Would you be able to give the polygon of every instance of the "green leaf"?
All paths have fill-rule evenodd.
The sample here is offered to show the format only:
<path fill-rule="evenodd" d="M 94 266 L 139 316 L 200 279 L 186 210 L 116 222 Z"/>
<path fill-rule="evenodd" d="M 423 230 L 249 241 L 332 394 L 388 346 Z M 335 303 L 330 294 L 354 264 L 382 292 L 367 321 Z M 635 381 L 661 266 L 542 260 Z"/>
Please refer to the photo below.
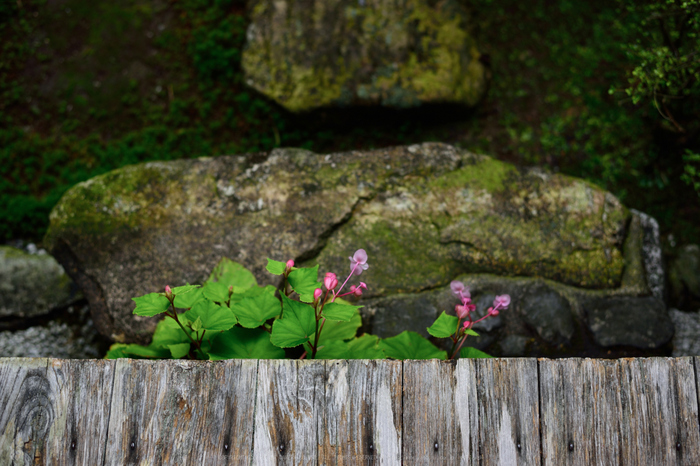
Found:
<path fill-rule="evenodd" d="M 176 287 L 171 290 L 173 295 L 176 296 L 180 294 L 184 294 L 192 291 L 200 287 L 198 286 L 200 285 L 194 285 L 186 284 L 186 285 L 178 287 Z"/>
<path fill-rule="evenodd" d="M 189 342 L 191 341 L 174 319 L 167 317 L 158 323 L 150 346 L 161 347 L 167 347 L 168 345 Z M 185 328 L 187 326 L 188 320 L 182 313 L 178 317 Z M 192 334 L 189 330 L 187 334 Z"/>
<path fill-rule="evenodd" d="M 135 315 L 144 316 L 154 316 L 162 313 L 166 311 L 170 305 L 170 303 L 164 295 L 159 293 L 151 293 L 141 297 L 131 298 L 136 303 L 136 307 L 133 312 Z"/>
<path fill-rule="evenodd" d="M 211 360 L 234 359 L 284 359 L 285 353 L 283 349 L 275 346 L 270 342 L 270 334 L 261 328 L 253 329 L 246 329 L 239 327 L 235 327 L 216 336 L 208 353 Z"/>
<path fill-rule="evenodd" d="M 356 306 L 344 304 L 334 303 L 326 303 L 321 314 L 329 320 L 340 321 L 349 321 L 358 311 L 362 306 Z"/>
<path fill-rule="evenodd" d="M 257 285 L 257 281 L 251 272 L 247 270 L 244 266 L 227 258 L 222 258 L 212 272 L 206 283 L 211 283 L 215 282 L 221 284 L 228 290 L 228 286 L 234 286 L 234 292 L 241 292 L 248 288 Z"/>
<path fill-rule="evenodd" d="M 156 347 L 154 345 L 150 345 L 147 347 L 135 344 L 130 344 L 121 349 L 122 351 L 131 357 L 153 359 L 171 359 L 171 352 L 167 349 Z"/>
<path fill-rule="evenodd" d="M 379 337 L 369 334 L 365 334 L 360 337 L 351 340 L 347 342 L 349 353 L 346 359 L 382 359 L 386 357 L 384 352 L 379 345 L 380 341 Z"/>
<path fill-rule="evenodd" d="M 220 331 L 227 330 L 234 326 L 237 322 L 236 316 L 228 307 L 219 305 L 209 300 L 202 300 L 184 314 L 188 320 L 192 321 L 201 320 L 201 329 L 209 331 Z M 197 331 L 200 329 L 195 329 L 193 324 L 193 330 Z"/>
<path fill-rule="evenodd" d="M 202 321 L 200 317 L 198 316 L 197 315 L 196 319 L 190 326 L 193 332 L 198 333 L 202 328 Z"/>
<path fill-rule="evenodd" d="M 103 359 L 111 359 L 128 358 L 131 356 L 123 350 L 129 345 L 128 344 L 116 343 L 111 345 L 107 353 Z"/>
<path fill-rule="evenodd" d="M 231 309 L 238 318 L 239 322 L 243 327 L 250 328 L 255 328 L 261 326 L 268 320 L 279 315 L 281 311 L 280 301 L 273 295 L 269 293 L 262 293 L 257 296 L 244 298 L 239 302 L 234 304 Z"/>
<path fill-rule="evenodd" d="M 312 268 L 297 268 L 291 272 L 288 277 L 289 282 L 293 290 L 298 293 L 302 302 L 311 303 L 313 302 L 313 294 L 316 288 L 321 288 L 322 283 L 317 280 L 319 264 Z"/>
<path fill-rule="evenodd" d="M 281 275 L 285 273 L 286 267 L 286 263 L 284 262 L 277 261 L 267 258 L 268 263 L 266 267 L 267 271 L 274 275 Z"/>
<path fill-rule="evenodd" d="M 334 340 L 322 345 L 324 346 L 319 345 L 320 347 L 316 354 L 315 359 L 348 359 L 350 351 L 346 342 L 339 340 Z"/>
<path fill-rule="evenodd" d="M 204 299 L 204 296 L 201 288 L 197 288 L 190 291 L 176 295 L 174 299 L 174 304 L 176 308 L 184 309 L 188 309 L 198 302 Z"/>
<path fill-rule="evenodd" d="M 282 294 L 284 313 L 284 317 L 276 320 L 273 324 L 271 340 L 272 344 L 283 348 L 290 347 L 295 347 L 308 341 L 315 332 L 316 323 L 314 310 L 310 305 L 291 300 Z"/>
<path fill-rule="evenodd" d="M 479 334 L 473 330 L 471 329 L 467 329 L 465 333 L 472 336 L 479 336 Z"/>
<path fill-rule="evenodd" d="M 259 296 L 264 293 L 274 296 L 276 291 L 275 287 L 271 285 L 268 285 L 264 287 L 255 286 L 257 287 L 252 287 L 243 292 L 239 293 L 234 293 L 231 297 L 231 305 L 244 299 L 250 297 L 255 297 Z"/>
<path fill-rule="evenodd" d="M 405 331 L 396 336 L 381 340 L 380 347 L 385 353 L 388 358 L 401 359 L 446 359 L 447 355 L 445 351 L 441 351 L 429 341 L 415 332 Z"/>
<path fill-rule="evenodd" d="M 355 337 L 358 328 L 363 324 L 359 312 L 356 312 L 350 320 L 346 322 L 342 321 L 326 321 L 320 334 L 319 341 L 319 346 L 333 340 L 348 340 Z"/>
<path fill-rule="evenodd" d="M 448 315 L 443 311 L 442 313 L 431 326 L 427 328 L 428 333 L 433 336 L 439 338 L 447 338 L 455 334 L 459 320 L 458 317 L 454 316 Z"/>
<path fill-rule="evenodd" d="M 190 343 L 183 343 L 177 344 L 168 345 L 168 348 L 170 351 L 172 359 L 181 359 L 189 353 L 190 347 Z"/>
<path fill-rule="evenodd" d="M 229 286 L 222 282 L 207 282 L 202 289 L 203 296 L 212 301 L 220 303 L 225 303 L 229 301 Z"/>
<path fill-rule="evenodd" d="M 494 358 L 490 355 L 477 349 L 472 347 L 465 347 L 460 350 L 460 358 Z"/>

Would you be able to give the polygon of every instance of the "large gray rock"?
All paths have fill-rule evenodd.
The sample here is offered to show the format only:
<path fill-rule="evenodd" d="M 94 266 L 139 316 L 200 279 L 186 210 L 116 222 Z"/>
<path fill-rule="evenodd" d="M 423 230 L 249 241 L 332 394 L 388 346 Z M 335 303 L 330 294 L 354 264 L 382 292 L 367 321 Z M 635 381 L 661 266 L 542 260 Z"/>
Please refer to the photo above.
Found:
<path fill-rule="evenodd" d="M 684 312 L 677 309 L 670 309 L 669 313 L 675 327 L 676 331 L 673 338 L 673 357 L 694 356 L 700 356 L 700 313 L 696 312 Z"/>
<path fill-rule="evenodd" d="M 47 314 L 53 309 L 66 306 L 78 298 L 77 289 L 60 264 L 51 256 L 47 254 L 33 254 L 8 246 L 0 246 L 0 317 L 27 318 Z"/>
<path fill-rule="evenodd" d="M 480 55 L 469 29 L 469 15 L 461 2 L 454 0 L 435 2 L 424 0 L 406 0 L 399 2 L 388 0 L 328 0 L 320 1 L 296 0 L 248 0 L 251 19 L 241 63 L 248 84 L 292 111 L 310 110 L 319 107 L 360 103 L 377 104 L 393 107 L 409 107 L 428 102 L 445 102 L 474 105 L 486 90 L 488 71 L 479 60 Z"/>
<path fill-rule="evenodd" d="M 480 345 L 496 348 L 504 338 L 514 334 L 519 349 L 523 340 L 541 347 L 576 346 L 589 323 L 586 302 L 612 296 L 645 300 L 651 293 L 644 269 L 644 236 L 640 217 L 630 215 L 614 196 L 582 180 L 533 170 L 518 170 L 513 166 L 442 144 L 433 143 L 372 151 L 321 155 L 297 149 L 278 149 L 266 154 L 143 164 L 120 169 L 74 186 L 54 209 L 45 243 L 86 293 L 99 331 L 119 341 L 147 341 L 156 324 L 153 319 L 132 316 L 132 297 L 162 289 L 167 284 L 201 283 L 223 255 L 251 268 L 261 284 L 276 282 L 265 270 L 266 257 L 311 265 L 320 262 L 322 271 L 349 272 L 347 256 L 360 247 L 368 251 L 370 267 L 361 277 L 370 287 L 364 298 L 365 330 L 387 337 L 407 328 L 425 333 L 425 327 L 443 310 L 453 312 L 455 302 L 446 286 L 458 276 L 473 286 L 482 310 L 496 294 L 510 293 L 515 300 L 499 320 L 485 321 Z M 600 340 L 605 345 L 662 345 L 670 336 L 654 330 L 669 318 L 664 308 L 655 320 L 644 314 L 652 335 L 644 341 L 626 335 Z"/>

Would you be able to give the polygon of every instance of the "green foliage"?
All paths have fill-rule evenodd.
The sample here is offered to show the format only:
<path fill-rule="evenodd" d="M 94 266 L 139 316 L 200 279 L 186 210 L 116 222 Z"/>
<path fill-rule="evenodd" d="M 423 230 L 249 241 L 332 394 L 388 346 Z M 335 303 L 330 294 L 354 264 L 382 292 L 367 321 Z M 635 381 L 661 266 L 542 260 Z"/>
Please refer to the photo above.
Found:
<path fill-rule="evenodd" d="M 283 277 L 293 284 L 291 292 L 284 283 L 277 298 L 275 288 L 271 286 L 260 287 L 251 273 L 240 264 L 224 258 L 217 265 L 207 281 L 201 286 L 189 284 L 171 289 L 167 286 L 164 293 L 152 293 L 132 299 L 137 303 L 133 314 L 144 316 L 165 314 L 166 318 L 158 323 L 150 345 L 114 344 L 105 358 L 179 359 L 184 358 L 217 360 L 233 358 L 285 358 L 285 348 L 303 350 L 303 357 L 322 359 L 378 359 L 387 357 L 397 359 L 446 359 L 448 354 L 415 332 L 407 332 L 382 340 L 375 336 L 365 334 L 358 337 L 357 332 L 361 325 L 360 308 L 330 294 L 309 303 L 292 299 L 294 293 L 301 298 L 312 287 L 317 285 L 318 267 L 282 270 Z M 477 335 L 471 330 L 459 329 L 460 320 L 443 312 L 429 331 L 432 335 L 445 338 L 450 337 L 455 345 L 461 340 L 460 347 L 468 335 Z M 461 351 L 461 357 L 489 357 L 478 350 L 470 348 Z M 274 273 L 279 270 L 274 261 L 267 259 Z M 176 309 L 187 309 L 180 314 Z"/>
<path fill-rule="evenodd" d="M 687 149 L 683 157 L 685 163 L 685 171 L 682 177 L 683 181 L 692 186 L 700 196 L 700 154 L 694 153 Z"/>

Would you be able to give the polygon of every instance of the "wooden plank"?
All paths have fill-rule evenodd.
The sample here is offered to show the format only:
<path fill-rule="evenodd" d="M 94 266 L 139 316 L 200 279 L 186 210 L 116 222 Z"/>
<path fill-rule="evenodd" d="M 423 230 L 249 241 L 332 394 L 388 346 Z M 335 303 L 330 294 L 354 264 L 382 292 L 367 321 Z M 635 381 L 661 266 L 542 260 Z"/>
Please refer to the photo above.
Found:
<path fill-rule="evenodd" d="M 319 457 L 319 464 L 332 465 L 386 464 L 388 465 L 401 464 L 402 434 L 401 430 L 402 408 L 402 365 L 401 361 L 381 360 L 327 360 L 327 374 L 325 419 Z"/>
<path fill-rule="evenodd" d="M 40 465 L 44 463 L 48 433 L 55 416 L 53 393 L 46 378 L 48 360 L 44 358 L 27 359 L 21 358 L 3 358 L 0 362 L 0 464 L 6 465 L 15 464 L 32 464 L 36 458 Z"/>
<path fill-rule="evenodd" d="M 325 366 L 324 361 L 270 360 L 260 360 L 258 372 L 258 385 L 256 401 L 253 464 L 259 465 L 282 464 L 295 465 L 318 464 L 318 429 L 324 406 Z"/>
<path fill-rule="evenodd" d="M 481 464 L 524 464 L 531 465 L 540 464 L 540 446 L 538 384 L 537 361 L 533 359 L 476 359 L 477 375 L 477 391 L 480 421 L 479 431 L 481 458 Z"/>
<path fill-rule="evenodd" d="M 196 464 L 250 465 L 253 448 L 254 415 L 258 360 L 226 360 L 210 364 L 209 384 L 207 398 L 206 422 L 196 445 L 198 452 L 192 454 L 197 460 Z"/>
<path fill-rule="evenodd" d="M 403 464 L 419 464 L 424 465 L 441 464 L 452 464 L 475 465 L 479 463 L 478 438 L 478 417 L 475 360 L 462 359 L 454 363 L 436 360 L 418 361 L 405 361 L 403 367 L 403 402 L 402 433 L 403 441 L 402 460 Z"/>
<path fill-rule="evenodd" d="M 95 361 L 31 359 L 1 359 L 0 364 L 0 397 L 2 409 L 0 416 L 0 464 L 101 464 L 104 456 L 114 365 L 113 361 Z"/>
<path fill-rule="evenodd" d="M 613 360 L 565 359 L 553 360 L 539 359 L 540 398 L 543 459 L 543 465 L 575 465 L 586 466 L 596 464 L 605 465 L 618 463 L 620 452 L 620 421 L 621 407 L 619 389 L 619 363 Z"/>
<path fill-rule="evenodd" d="M 695 465 L 700 464 L 699 452 L 700 436 L 698 420 L 698 410 L 695 375 L 691 358 L 641 358 L 620 360 L 620 381 L 622 413 L 621 434 L 622 443 L 621 462 L 625 464 L 659 464 L 670 465 L 674 464 Z"/>
<path fill-rule="evenodd" d="M 210 380 L 209 363 L 198 361 L 154 361 L 119 359 L 116 365 L 107 444 L 106 465 L 140 464 L 201 464 L 197 445 L 206 426 L 207 398 Z"/>

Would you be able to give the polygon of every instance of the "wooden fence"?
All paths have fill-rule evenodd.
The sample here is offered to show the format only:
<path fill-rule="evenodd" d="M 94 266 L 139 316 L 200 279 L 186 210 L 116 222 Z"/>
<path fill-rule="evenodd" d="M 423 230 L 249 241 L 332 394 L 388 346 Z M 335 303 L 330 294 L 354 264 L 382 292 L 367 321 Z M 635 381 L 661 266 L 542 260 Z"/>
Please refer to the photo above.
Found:
<path fill-rule="evenodd" d="M 451 363 L 436 361 L 359 361 L 234 360 L 217 362 L 116 360 L 0 359 L 0 464 L 82 465 L 337 464 L 421 464 L 636 465 L 700 464 L 700 425 L 698 419 L 698 358 L 653 358 L 612 360 L 482 359 Z"/>

